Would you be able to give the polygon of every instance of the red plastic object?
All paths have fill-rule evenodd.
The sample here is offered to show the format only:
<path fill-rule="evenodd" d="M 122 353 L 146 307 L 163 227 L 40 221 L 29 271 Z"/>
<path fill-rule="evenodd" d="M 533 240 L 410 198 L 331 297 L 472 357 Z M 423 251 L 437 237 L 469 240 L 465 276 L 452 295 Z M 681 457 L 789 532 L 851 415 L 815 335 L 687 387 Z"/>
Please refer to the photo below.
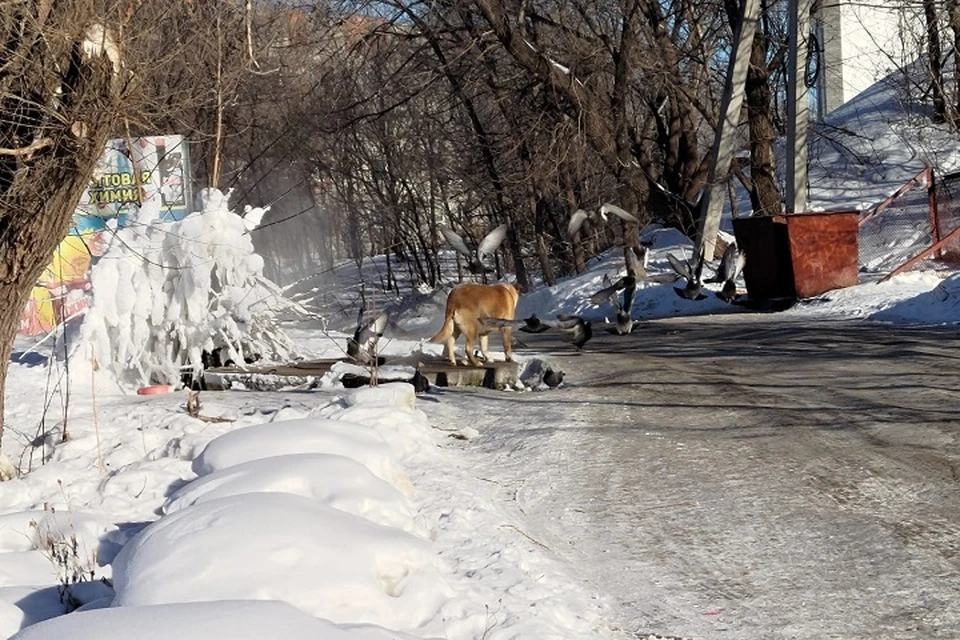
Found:
<path fill-rule="evenodd" d="M 172 385 L 151 385 L 149 386 L 142 387 L 137 390 L 137 395 L 159 395 L 168 393 L 172 391 Z"/>

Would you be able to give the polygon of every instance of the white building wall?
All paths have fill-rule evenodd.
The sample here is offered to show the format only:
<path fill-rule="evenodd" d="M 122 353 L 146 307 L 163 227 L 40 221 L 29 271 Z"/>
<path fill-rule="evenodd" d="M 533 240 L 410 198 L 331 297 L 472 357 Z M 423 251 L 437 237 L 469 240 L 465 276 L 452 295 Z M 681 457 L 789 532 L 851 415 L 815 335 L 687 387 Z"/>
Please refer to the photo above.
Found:
<path fill-rule="evenodd" d="M 921 51 L 919 43 L 923 42 L 924 21 L 921 7 L 906 8 L 896 0 L 873 0 L 869 3 L 828 2 L 823 3 L 815 21 L 820 25 L 823 54 L 821 113 L 827 113 L 862 92 L 897 68 L 903 67 L 917 58 Z"/>

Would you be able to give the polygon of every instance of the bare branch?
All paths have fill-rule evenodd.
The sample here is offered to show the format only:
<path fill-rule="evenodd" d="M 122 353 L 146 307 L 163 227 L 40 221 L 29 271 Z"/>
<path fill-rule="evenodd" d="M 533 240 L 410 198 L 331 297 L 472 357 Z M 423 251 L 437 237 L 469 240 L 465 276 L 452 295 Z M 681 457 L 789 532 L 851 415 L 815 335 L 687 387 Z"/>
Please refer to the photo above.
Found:
<path fill-rule="evenodd" d="M 37 140 L 25 147 L 15 148 L 0 148 L 0 156 L 13 156 L 20 157 L 29 155 L 41 149 L 52 146 L 53 141 L 50 137 L 46 137 Z"/>

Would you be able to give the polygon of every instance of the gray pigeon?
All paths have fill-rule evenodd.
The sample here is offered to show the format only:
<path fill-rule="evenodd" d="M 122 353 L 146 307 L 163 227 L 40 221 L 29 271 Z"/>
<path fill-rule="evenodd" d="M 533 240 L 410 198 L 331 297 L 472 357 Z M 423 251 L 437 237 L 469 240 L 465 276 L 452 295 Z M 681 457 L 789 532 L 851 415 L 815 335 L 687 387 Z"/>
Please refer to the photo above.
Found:
<path fill-rule="evenodd" d="M 720 291 L 716 293 L 717 297 L 726 302 L 731 302 L 737 295 L 736 283 L 745 265 L 746 259 L 744 253 L 740 251 L 735 243 L 731 243 L 727 247 L 714 276 L 703 281 L 707 283 L 723 283 Z"/>
<path fill-rule="evenodd" d="M 556 371 L 549 367 L 548 367 L 543 374 L 542 379 L 543 383 L 552 389 L 556 388 L 563 382 L 564 372 L 562 371 Z"/>
<path fill-rule="evenodd" d="M 674 287 L 675 291 L 680 297 L 691 300 L 702 300 L 707 297 L 702 294 L 703 282 L 701 278 L 704 261 L 704 248 L 702 244 L 697 251 L 693 253 L 688 261 L 682 261 L 671 253 L 667 255 L 668 260 L 676 273 L 687 280 L 684 288 Z"/>
<path fill-rule="evenodd" d="M 594 304 L 601 304 L 608 300 L 616 311 L 616 332 L 620 335 L 630 334 L 633 328 L 632 311 L 633 298 L 636 288 L 636 278 L 632 275 L 627 275 L 620 278 L 615 282 L 610 283 L 609 277 L 605 275 L 604 280 L 606 287 L 593 295 L 589 300 Z M 623 299 L 621 304 L 619 291 L 623 291 Z"/>
<path fill-rule="evenodd" d="M 376 348 L 378 340 L 383 334 L 388 321 L 388 312 L 382 312 L 370 321 L 364 322 L 363 317 L 363 309 L 361 309 L 357 319 L 358 325 L 352 338 L 347 341 L 347 355 L 355 362 L 362 365 L 371 365 L 377 363 L 381 360 L 376 355 Z"/>
<path fill-rule="evenodd" d="M 634 322 L 632 318 L 632 306 L 636 285 L 634 281 L 624 288 L 623 293 L 623 300 L 622 304 L 617 305 L 614 298 L 615 307 L 617 311 L 616 320 L 616 327 L 618 335 L 625 335 L 631 333 L 634 326 Z"/>
<path fill-rule="evenodd" d="M 424 393 L 430 390 L 430 381 L 417 369 L 415 372 L 413 377 L 410 382 L 414 387 L 415 393 Z"/>
<path fill-rule="evenodd" d="M 579 209 L 573 213 L 568 224 L 568 234 L 572 237 L 578 233 L 583 224 L 588 218 L 595 217 L 599 217 L 604 222 L 608 221 L 610 213 L 623 221 L 638 223 L 638 219 L 633 215 L 620 207 L 609 203 L 604 203 L 601 207 L 598 214 L 593 214 L 583 209 Z"/>
<path fill-rule="evenodd" d="M 572 342 L 578 349 L 582 349 L 586 342 L 592 338 L 592 328 L 591 323 L 578 316 L 562 315 L 557 315 L 557 321 L 552 325 L 556 328 L 571 334 L 572 338 Z"/>
<path fill-rule="evenodd" d="M 486 266 L 485 262 L 497 249 L 503 241 L 509 225 L 502 224 L 491 231 L 486 235 L 475 249 L 471 249 L 461 236 L 448 227 L 440 226 L 439 230 L 446 240 L 456 251 L 467 259 L 467 269 L 474 274 L 490 273 L 494 270 Z"/>
<path fill-rule="evenodd" d="M 501 318 L 485 316 L 480 316 L 478 320 L 482 332 L 487 333 L 500 330 L 506 327 L 522 329 L 525 325 L 525 321 L 520 321 L 512 319 Z"/>
<path fill-rule="evenodd" d="M 633 276 L 638 280 L 642 280 L 647 279 L 647 273 L 646 269 L 648 257 L 648 251 L 647 247 L 627 247 L 625 250 L 625 261 L 627 274 Z"/>
<path fill-rule="evenodd" d="M 529 333 L 541 333 L 546 331 L 552 327 L 549 324 L 543 321 L 534 314 L 530 314 L 532 315 L 523 320 L 524 325 L 519 327 L 519 330 Z"/>
<path fill-rule="evenodd" d="M 524 324 L 518 328 L 526 333 L 541 333 L 551 329 L 560 330 L 571 334 L 573 343 L 579 350 L 592 336 L 592 330 L 591 323 L 577 316 L 563 315 L 558 315 L 555 321 L 543 320 L 532 314 L 531 316 L 523 320 Z"/>

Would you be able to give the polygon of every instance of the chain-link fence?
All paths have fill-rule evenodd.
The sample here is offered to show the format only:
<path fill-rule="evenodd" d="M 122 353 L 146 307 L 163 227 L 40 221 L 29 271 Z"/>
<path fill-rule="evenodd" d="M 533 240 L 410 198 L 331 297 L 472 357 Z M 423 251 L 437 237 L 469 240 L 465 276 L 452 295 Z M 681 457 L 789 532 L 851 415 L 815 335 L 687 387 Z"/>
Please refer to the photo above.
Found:
<path fill-rule="evenodd" d="M 936 241 L 943 244 L 934 255 L 937 259 L 954 265 L 960 264 L 960 236 L 956 235 L 960 227 L 960 173 L 952 173 L 941 177 L 937 182 L 935 209 L 935 225 Z"/>
<path fill-rule="evenodd" d="M 860 272 L 866 276 L 874 275 L 884 279 L 911 268 L 935 266 L 939 263 L 960 264 L 960 173 L 950 174 L 936 179 L 932 170 L 928 168 L 919 173 L 885 201 L 861 216 L 858 238 Z"/>
<path fill-rule="evenodd" d="M 862 274 L 885 276 L 906 263 L 933 243 L 935 236 L 931 219 L 933 208 L 932 171 L 925 169 L 884 202 L 861 215 L 859 234 L 859 266 Z"/>

